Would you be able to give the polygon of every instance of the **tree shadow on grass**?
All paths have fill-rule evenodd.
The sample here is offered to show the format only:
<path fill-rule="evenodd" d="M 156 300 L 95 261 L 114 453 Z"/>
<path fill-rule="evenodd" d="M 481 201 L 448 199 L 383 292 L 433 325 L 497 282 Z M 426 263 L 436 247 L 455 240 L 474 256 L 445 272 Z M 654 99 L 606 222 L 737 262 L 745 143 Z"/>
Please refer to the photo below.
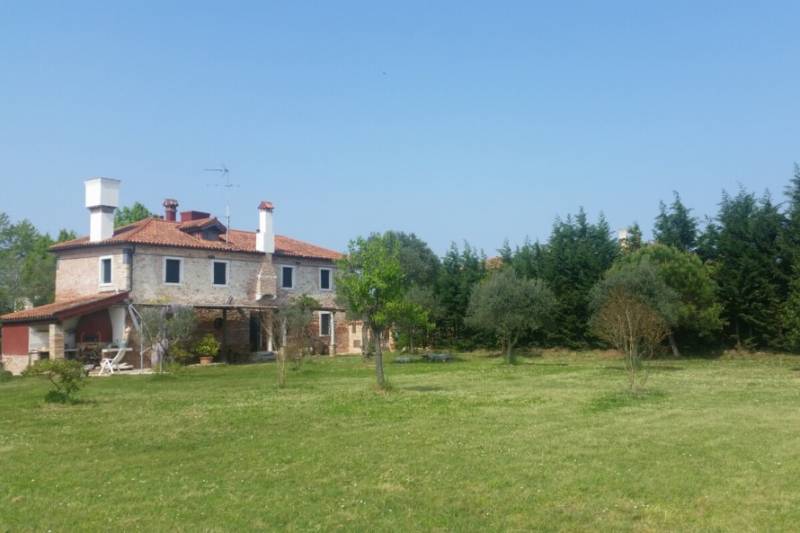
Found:
<path fill-rule="evenodd" d="M 666 372 L 681 371 L 685 370 L 685 367 L 676 366 L 670 365 L 647 365 L 647 372 Z M 616 371 L 627 371 L 626 367 L 619 365 L 610 365 L 608 366 L 602 366 L 603 370 Z"/>
<path fill-rule="evenodd" d="M 446 390 L 443 387 L 430 385 L 427 386 L 423 385 L 421 386 L 415 386 L 401 387 L 400 389 L 402 390 L 420 392 L 437 392 Z"/>
<path fill-rule="evenodd" d="M 587 407 L 587 411 L 591 413 L 597 413 L 610 411 L 623 408 L 644 405 L 661 401 L 668 396 L 665 392 L 655 389 L 647 389 L 636 392 L 628 391 L 628 390 L 608 392 L 590 401 Z"/>

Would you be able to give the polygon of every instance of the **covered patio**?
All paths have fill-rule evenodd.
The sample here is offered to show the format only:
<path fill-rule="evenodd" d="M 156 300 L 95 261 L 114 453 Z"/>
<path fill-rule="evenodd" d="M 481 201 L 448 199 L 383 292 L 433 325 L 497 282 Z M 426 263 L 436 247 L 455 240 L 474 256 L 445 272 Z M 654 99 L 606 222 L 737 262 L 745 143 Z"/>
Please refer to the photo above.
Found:
<path fill-rule="evenodd" d="M 124 333 L 128 317 L 128 291 L 100 294 L 45 305 L 1 316 L 2 330 L 2 360 L 4 368 L 17 375 L 40 359 L 63 358 L 80 360 L 88 365 L 99 364 L 100 360 L 112 346 L 118 346 L 124 341 Z M 131 348 L 129 360 L 137 367 L 141 366 L 134 353 Z"/>

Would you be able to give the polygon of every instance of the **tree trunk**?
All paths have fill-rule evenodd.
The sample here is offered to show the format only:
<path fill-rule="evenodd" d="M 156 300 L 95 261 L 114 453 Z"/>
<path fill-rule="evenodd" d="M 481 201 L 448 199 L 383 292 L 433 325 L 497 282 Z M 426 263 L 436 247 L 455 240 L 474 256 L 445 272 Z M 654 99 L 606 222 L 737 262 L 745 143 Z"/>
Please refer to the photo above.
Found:
<path fill-rule="evenodd" d="M 681 357 L 681 353 L 680 352 L 673 333 L 671 331 L 668 336 L 668 338 L 673 355 L 673 356 L 677 357 Z"/>
<path fill-rule="evenodd" d="M 369 331 L 366 322 L 362 322 L 362 339 L 361 347 L 362 357 L 365 361 L 369 359 Z"/>
<path fill-rule="evenodd" d="M 375 344 L 375 366 L 377 383 L 380 388 L 385 388 L 385 381 L 382 356 L 381 338 L 381 334 L 378 330 L 373 330 L 372 333 Z"/>
<path fill-rule="evenodd" d="M 513 351 L 514 341 L 510 339 L 507 342 L 506 346 L 507 348 L 506 352 L 507 362 L 510 364 L 514 364 L 516 361 Z"/>

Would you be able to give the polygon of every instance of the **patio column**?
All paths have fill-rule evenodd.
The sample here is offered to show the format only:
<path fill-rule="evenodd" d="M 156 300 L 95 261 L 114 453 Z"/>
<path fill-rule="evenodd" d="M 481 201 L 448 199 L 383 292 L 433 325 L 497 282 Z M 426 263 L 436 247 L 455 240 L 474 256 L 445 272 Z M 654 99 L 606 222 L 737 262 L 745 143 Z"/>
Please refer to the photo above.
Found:
<path fill-rule="evenodd" d="M 64 333 L 62 323 L 51 323 L 49 326 L 49 355 L 50 359 L 63 359 L 65 355 L 64 348 L 65 350 L 64 341 Z"/>
<path fill-rule="evenodd" d="M 335 331 L 335 311 L 330 311 L 330 341 L 329 354 L 332 356 L 336 354 Z"/>
<path fill-rule="evenodd" d="M 271 310 L 266 312 L 266 321 L 267 341 L 267 345 L 266 347 L 267 351 L 272 352 L 273 350 L 273 334 L 274 336 L 273 327 L 273 313 Z"/>

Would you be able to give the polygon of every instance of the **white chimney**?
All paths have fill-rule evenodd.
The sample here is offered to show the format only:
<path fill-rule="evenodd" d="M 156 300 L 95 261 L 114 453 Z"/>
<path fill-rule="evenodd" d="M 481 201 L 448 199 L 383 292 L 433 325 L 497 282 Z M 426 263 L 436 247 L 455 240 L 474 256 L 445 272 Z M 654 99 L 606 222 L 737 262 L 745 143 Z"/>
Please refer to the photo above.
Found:
<path fill-rule="evenodd" d="M 119 193 L 120 181 L 115 179 L 102 177 L 85 180 L 85 206 L 90 210 L 90 242 L 98 242 L 112 237 L 114 230 L 114 213 L 119 203 Z"/>
<path fill-rule="evenodd" d="M 256 250 L 265 253 L 274 253 L 275 249 L 275 239 L 273 221 L 273 213 L 274 207 L 272 203 L 263 200 L 258 206 L 259 216 L 259 228 L 256 237 Z"/>

